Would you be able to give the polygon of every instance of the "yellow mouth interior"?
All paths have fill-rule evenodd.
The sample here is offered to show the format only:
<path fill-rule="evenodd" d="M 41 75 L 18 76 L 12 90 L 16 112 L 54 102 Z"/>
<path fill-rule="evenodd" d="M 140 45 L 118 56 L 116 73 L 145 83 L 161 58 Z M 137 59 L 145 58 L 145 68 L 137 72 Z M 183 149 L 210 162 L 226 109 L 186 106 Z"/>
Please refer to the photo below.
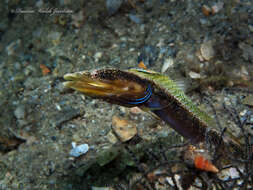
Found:
<path fill-rule="evenodd" d="M 96 78 L 92 78 L 89 74 L 85 73 L 71 73 L 73 74 L 68 74 L 64 75 L 64 79 L 69 81 L 63 83 L 64 85 L 65 86 L 73 89 L 83 93 L 89 96 L 96 97 L 101 97 L 118 96 L 122 96 L 125 98 L 129 97 L 132 98 L 139 98 L 145 95 L 146 87 L 139 84 L 135 82 L 126 80 L 119 79 L 113 80 L 103 80 Z"/>

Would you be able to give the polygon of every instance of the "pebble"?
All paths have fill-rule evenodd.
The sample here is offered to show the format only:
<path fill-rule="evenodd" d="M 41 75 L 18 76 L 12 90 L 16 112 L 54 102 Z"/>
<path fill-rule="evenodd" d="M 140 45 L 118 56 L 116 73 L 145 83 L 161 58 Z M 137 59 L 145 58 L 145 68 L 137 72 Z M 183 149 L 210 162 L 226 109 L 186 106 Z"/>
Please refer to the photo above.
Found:
<path fill-rule="evenodd" d="M 219 12 L 223 9 L 224 3 L 225 2 L 219 2 L 215 4 L 214 4 L 211 9 L 212 10 L 212 14 L 215 14 Z"/>
<path fill-rule="evenodd" d="M 201 77 L 202 76 L 198 73 L 191 71 L 190 70 L 189 75 L 192 79 L 200 79 Z"/>
<path fill-rule="evenodd" d="M 169 57 L 171 58 L 165 59 L 165 60 L 161 70 L 161 74 L 162 73 L 166 72 L 168 68 L 173 66 L 174 65 L 174 61 L 173 58 Z"/>
<path fill-rule="evenodd" d="M 112 128 L 115 134 L 119 137 L 120 141 L 124 142 L 129 140 L 134 137 L 137 133 L 137 129 L 135 125 L 132 124 L 128 121 L 124 119 L 120 119 L 119 117 L 115 116 L 113 116 L 112 121 Z"/>
<path fill-rule="evenodd" d="M 114 133 L 112 132 L 114 131 L 110 131 L 106 136 L 109 142 L 113 144 L 116 144 L 114 143 L 118 142 L 118 140 Z"/>
<path fill-rule="evenodd" d="M 96 62 L 100 61 L 99 60 L 103 55 L 103 53 L 101 52 L 97 52 L 97 54 L 96 52 L 94 56 L 95 62 Z"/>
<path fill-rule="evenodd" d="M 249 61 L 253 59 L 253 47 L 251 45 L 241 42 L 242 43 L 238 43 L 240 44 L 238 45 L 241 50 L 243 51 L 242 56 L 246 61 Z"/>
<path fill-rule="evenodd" d="M 106 7 L 109 14 L 111 15 L 116 13 L 122 4 L 124 0 L 106 0 Z"/>
<path fill-rule="evenodd" d="M 140 114 L 144 112 L 138 107 L 132 107 L 131 109 L 130 107 L 130 112 L 133 114 Z"/>
<path fill-rule="evenodd" d="M 130 14 L 128 15 L 131 21 L 137 24 L 141 24 L 142 22 L 142 21 L 139 17 L 134 14 Z"/>
<path fill-rule="evenodd" d="M 246 105 L 253 106 L 253 95 L 248 95 L 250 96 L 246 96 L 243 100 L 242 103 Z"/>
<path fill-rule="evenodd" d="M 229 168 L 222 170 L 217 174 L 220 179 L 222 180 L 226 180 L 230 179 L 239 178 L 240 176 L 237 170 L 235 170 L 237 169 L 232 167 L 230 168 Z"/>
<path fill-rule="evenodd" d="M 13 55 L 15 51 L 19 46 L 21 41 L 19 38 L 18 40 L 11 43 L 6 47 L 6 51 L 8 55 Z"/>
<path fill-rule="evenodd" d="M 85 15 L 84 10 L 80 10 L 78 13 L 74 14 L 72 14 L 71 19 L 72 17 L 71 25 L 72 25 L 77 28 L 80 28 L 84 25 L 85 21 Z"/>
<path fill-rule="evenodd" d="M 35 4 L 35 5 L 37 8 L 41 8 L 43 5 L 44 4 L 43 0 L 38 0 Z"/>
<path fill-rule="evenodd" d="M 88 144 L 83 144 L 76 146 L 76 143 L 74 142 L 72 142 L 72 146 L 73 148 L 71 149 L 69 154 L 71 155 L 69 156 L 78 157 L 88 152 L 89 148 Z"/>
<path fill-rule="evenodd" d="M 24 119 L 25 117 L 25 107 L 23 105 L 19 105 L 14 112 L 15 117 L 18 119 Z"/>
<path fill-rule="evenodd" d="M 82 114 L 81 110 L 72 108 L 73 107 L 68 107 L 64 106 L 66 107 L 60 111 L 59 110 L 51 121 L 52 125 L 56 127 L 61 127 L 62 124 L 67 121 L 77 117 Z"/>
<path fill-rule="evenodd" d="M 202 42 L 200 49 L 201 56 L 205 59 L 204 60 L 208 61 L 213 58 L 215 53 L 213 48 L 212 43 L 211 41 L 203 43 Z"/>
<path fill-rule="evenodd" d="M 253 25 L 251 24 L 249 24 L 248 27 L 251 33 L 252 32 L 253 34 Z"/>
<path fill-rule="evenodd" d="M 175 174 L 174 177 L 176 184 L 174 184 L 174 182 L 171 177 L 166 177 L 166 178 L 167 184 L 168 182 L 171 186 L 175 187 L 176 185 L 180 190 L 184 190 L 183 189 L 181 185 L 181 181 L 180 183 L 181 176 L 177 174 Z"/>
<path fill-rule="evenodd" d="M 205 5 L 202 6 L 202 11 L 205 16 L 209 16 L 211 12 L 211 8 L 209 6 Z"/>

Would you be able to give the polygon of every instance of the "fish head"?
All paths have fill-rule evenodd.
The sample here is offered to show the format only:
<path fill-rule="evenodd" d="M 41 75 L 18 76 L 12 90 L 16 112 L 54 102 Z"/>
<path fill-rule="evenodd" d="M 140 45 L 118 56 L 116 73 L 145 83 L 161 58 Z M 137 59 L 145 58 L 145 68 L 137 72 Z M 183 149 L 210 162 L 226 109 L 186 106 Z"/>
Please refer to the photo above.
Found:
<path fill-rule="evenodd" d="M 71 73 L 64 75 L 64 79 L 68 81 L 63 83 L 65 86 L 73 89 L 93 98 L 97 98 L 102 99 L 108 102 L 125 106 L 130 107 L 142 104 L 149 99 L 152 93 L 151 86 L 144 80 L 133 74 L 126 71 L 122 71 L 117 69 L 99 69 L 101 70 L 86 71 Z"/>

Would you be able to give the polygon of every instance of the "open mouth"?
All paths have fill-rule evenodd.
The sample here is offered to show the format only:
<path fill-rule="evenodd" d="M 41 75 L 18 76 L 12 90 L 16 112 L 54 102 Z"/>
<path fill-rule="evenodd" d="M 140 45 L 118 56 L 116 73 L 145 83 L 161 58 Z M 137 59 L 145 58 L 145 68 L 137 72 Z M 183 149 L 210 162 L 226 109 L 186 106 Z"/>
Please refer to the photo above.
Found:
<path fill-rule="evenodd" d="M 64 75 L 64 79 L 67 80 L 67 81 L 62 84 L 67 87 L 68 87 L 83 93 L 90 96 L 110 96 L 112 93 L 113 88 L 112 83 L 111 85 L 109 81 L 104 81 L 94 78 L 91 77 L 90 73 L 86 72 L 79 72 L 75 73 L 71 73 Z"/>
<path fill-rule="evenodd" d="M 146 102 L 150 97 L 152 93 L 151 85 L 145 86 L 147 85 L 142 85 L 134 81 L 129 80 L 120 78 L 120 77 L 112 79 L 104 79 L 106 78 L 101 79 L 100 77 L 93 75 L 89 72 L 83 71 L 85 72 L 80 72 L 72 73 L 64 75 L 64 80 L 68 80 L 62 84 L 65 86 L 71 88 L 92 97 L 103 98 L 111 99 L 124 104 L 137 105 Z"/>

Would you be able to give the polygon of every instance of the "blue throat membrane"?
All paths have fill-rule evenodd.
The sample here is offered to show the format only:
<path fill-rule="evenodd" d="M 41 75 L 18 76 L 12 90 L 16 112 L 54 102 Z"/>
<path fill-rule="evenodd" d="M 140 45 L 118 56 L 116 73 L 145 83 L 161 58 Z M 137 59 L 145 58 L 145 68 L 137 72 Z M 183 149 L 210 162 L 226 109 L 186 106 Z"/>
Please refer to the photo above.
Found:
<path fill-rule="evenodd" d="M 141 104 L 147 101 L 148 101 L 152 94 L 151 84 L 150 86 L 149 84 L 146 90 L 146 94 L 145 92 L 146 95 L 144 97 L 136 99 L 134 99 L 130 101 L 126 101 L 126 103 L 133 105 L 136 105 Z"/>

